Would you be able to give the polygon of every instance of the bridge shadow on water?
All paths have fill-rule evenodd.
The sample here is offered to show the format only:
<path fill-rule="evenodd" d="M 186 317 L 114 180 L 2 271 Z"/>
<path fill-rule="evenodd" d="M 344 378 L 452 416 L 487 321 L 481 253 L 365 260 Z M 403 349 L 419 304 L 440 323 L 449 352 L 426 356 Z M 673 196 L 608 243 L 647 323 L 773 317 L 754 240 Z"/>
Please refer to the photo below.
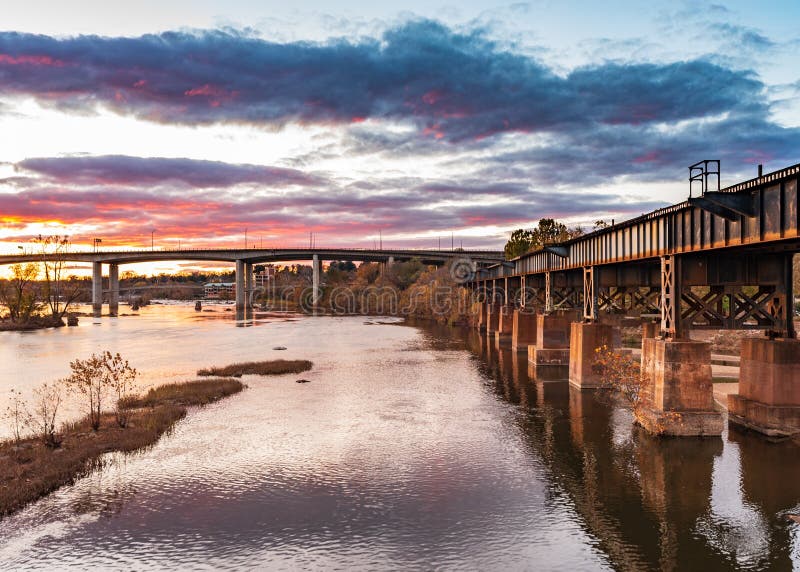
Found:
<path fill-rule="evenodd" d="M 654 438 L 633 424 L 632 414 L 603 393 L 577 390 L 565 380 L 538 380 L 528 371 L 527 356 L 495 343 L 495 339 L 475 331 L 414 322 L 424 333 L 426 345 L 438 350 L 469 350 L 490 392 L 515 410 L 514 418 L 519 435 L 533 459 L 545 467 L 548 501 L 572 510 L 596 549 L 605 555 L 614 570 L 789 570 L 800 565 L 800 536 L 797 525 L 787 515 L 800 512 L 800 446 L 791 442 L 771 443 L 757 435 L 729 428 L 721 438 Z"/>

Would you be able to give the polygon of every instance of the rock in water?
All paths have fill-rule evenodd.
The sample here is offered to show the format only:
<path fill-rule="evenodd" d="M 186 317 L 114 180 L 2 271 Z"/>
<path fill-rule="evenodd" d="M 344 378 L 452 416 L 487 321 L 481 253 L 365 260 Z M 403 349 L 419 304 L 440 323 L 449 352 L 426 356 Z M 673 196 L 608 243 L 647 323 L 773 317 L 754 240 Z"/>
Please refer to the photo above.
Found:
<path fill-rule="evenodd" d="M 792 514 L 788 514 L 786 515 L 787 519 L 791 520 L 799 524 L 800 524 L 800 515 Z"/>
<path fill-rule="evenodd" d="M 288 349 L 284 346 L 277 346 L 273 347 L 273 350 L 279 351 L 280 350 L 284 350 Z"/>
<path fill-rule="evenodd" d="M 310 380 L 304 379 L 300 379 L 295 381 L 297 382 L 295 383 L 310 383 Z"/>
<path fill-rule="evenodd" d="M 68 316 L 67 321 L 67 325 L 71 327 L 74 326 L 78 326 L 78 321 L 79 321 L 77 316 Z"/>

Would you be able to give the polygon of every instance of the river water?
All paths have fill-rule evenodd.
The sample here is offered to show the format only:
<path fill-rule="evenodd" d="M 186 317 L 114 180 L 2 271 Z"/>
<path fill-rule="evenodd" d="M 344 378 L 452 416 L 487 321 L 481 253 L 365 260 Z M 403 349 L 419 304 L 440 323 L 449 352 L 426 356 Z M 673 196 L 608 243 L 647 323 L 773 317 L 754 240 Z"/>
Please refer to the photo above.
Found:
<path fill-rule="evenodd" d="M 150 306 L 137 316 L 83 320 L 79 328 L 0 335 L 0 395 L 15 387 L 30 391 L 32 385 L 67 374 L 69 360 L 104 349 L 119 351 L 141 370 L 141 385 L 191 379 L 198 367 L 281 357 L 311 359 L 315 364 L 306 384 L 294 383 L 298 376 L 248 377 L 246 391 L 190 414 L 150 450 L 129 455 L 111 454 L 105 467 L 0 522 L 0 570 L 131 569 L 139 570 L 278 569 L 665 570 L 800 570 L 800 527 L 785 515 L 800 512 L 800 448 L 789 443 L 771 444 L 757 436 L 730 431 L 720 439 L 655 440 L 634 429 L 629 413 L 563 383 L 529 380 L 525 358 L 499 349 L 475 332 L 423 325 L 411 326 L 390 318 L 267 316 L 251 327 L 237 327 L 224 310 L 197 313 L 185 306 Z"/>

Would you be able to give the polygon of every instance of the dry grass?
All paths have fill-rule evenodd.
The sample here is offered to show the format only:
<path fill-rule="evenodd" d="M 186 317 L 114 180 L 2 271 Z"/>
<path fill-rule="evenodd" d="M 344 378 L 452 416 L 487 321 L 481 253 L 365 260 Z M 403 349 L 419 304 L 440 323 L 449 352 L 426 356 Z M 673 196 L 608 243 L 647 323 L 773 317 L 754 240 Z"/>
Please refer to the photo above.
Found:
<path fill-rule="evenodd" d="M 220 380 L 201 380 L 180 384 L 171 384 L 150 390 L 145 397 L 129 399 L 124 405 L 132 408 L 127 428 L 119 428 L 112 413 L 103 414 L 99 431 L 92 431 L 88 418 L 63 426 L 60 449 L 47 448 L 38 438 L 25 439 L 18 448 L 11 442 L 0 442 L 0 518 L 11 513 L 90 472 L 102 464 L 102 455 L 113 451 L 130 452 L 150 447 L 178 421 L 186 415 L 186 406 L 207 404 L 242 390 L 244 386 L 237 380 L 224 379 Z"/>
<path fill-rule="evenodd" d="M 313 366 L 312 362 L 305 360 L 284 360 L 280 359 L 260 362 L 247 362 L 234 364 L 223 367 L 213 367 L 199 370 L 196 375 L 200 376 L 239 377 L 246 374 L 259 375 L 278 375 L 304 372 L 310 370 Z"/>
<path fill-rule="evenodd" d="M 224 379 L 198 380 L 190 382 L 169 384 L 150 389 L 146 395 L 126 398 L 121 402 L 122 406 L 131 409 L 147 407 L 153 407 L 159 404 L 168 404 L 180 406 L 201 406 L 215 401 L 240 391 L 244 388 L 243 384 L 235 379 L 226 378 Z"/>

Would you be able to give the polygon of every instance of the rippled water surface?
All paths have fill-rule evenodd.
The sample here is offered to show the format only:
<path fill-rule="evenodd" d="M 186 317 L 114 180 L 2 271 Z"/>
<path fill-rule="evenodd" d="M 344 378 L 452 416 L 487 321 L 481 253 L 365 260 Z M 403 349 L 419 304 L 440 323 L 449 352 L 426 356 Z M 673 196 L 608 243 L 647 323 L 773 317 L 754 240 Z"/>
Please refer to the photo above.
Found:
<path fill-rule="evenodd" d="M 648 570 L 800 569 L 800 527 L 785 516 L 800 511 L 800 451 L 793 444 L 770 444 L 756 436 L 731 432 L 721 439 L 656 441 L 634 430 L 628 413 L 564 383 L 529 380 L 526 361 L 473 332 L 360 318 L 266 316 L 255 327 L 237 327 L 224 311 L 195 313 L 190 307 L 148 307 L 137 317 L 82 321 L 81 327 L 25 334 L 0 333 L 0 392 L 65 375 L 69 360 L 103 349 L 121 352 L 142 371 L 142 385 L 191 378 L 198 367 L 269 358 L 307 358 L 315 363 L 307 384 L 294 383 L 298 376 L 246 379 L 248 390 L 206 408 L 194 410 L 151 450 L 131 455 L 110 455 L 106 467 L 0 522 L 0 569 L 317 569 Z"/>

